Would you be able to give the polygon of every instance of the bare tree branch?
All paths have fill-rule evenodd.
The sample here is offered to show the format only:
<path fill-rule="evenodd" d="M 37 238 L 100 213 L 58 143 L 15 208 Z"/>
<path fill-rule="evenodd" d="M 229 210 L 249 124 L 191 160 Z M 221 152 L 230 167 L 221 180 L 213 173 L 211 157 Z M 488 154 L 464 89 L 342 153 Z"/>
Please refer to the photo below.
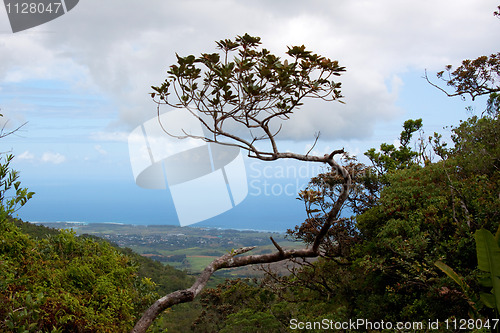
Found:
<path fill-rule="evenodd" d="M 313 150 L 316 145 L 318 141 L 320 136 L 320 132 L 319 131 L 316 135 L 315 133 L 315 139 L 313 144 L 306 154 L 307 157 L 312 150 Z"/>
<path fill-rule="evenodd" d="M 277 248 L 279 253 L 283 256 L 284 256 L 284 252 L 282 248 L 281 247 L 273 238 L 274 237 L 270 237 L 270 239 L 275 247 Z"/>
<path fill-rule="evenodd" d="M 21 128 L 27 124 L 27 122 L 24 123 L 15 128 L 15 129 L 6 131 L 6 129 L 8 122 L 7 120 L 2 126 L 2 127 L 0 130 L 0 138 L 2 138 L 13 134 L 21 129 Z"/>
<path fill-rule="evenodd" d="M 17 132 L 24 126 L 28 123 L 26 122 L 24 123 L 12 130 L 7 130 L 7 126 L 9 122 L 9 120 L 8 120 L 4 122 L 1 129 L 0 130 L 0 139 L 8 136 L 13 134 Z M 3 117 L 3 114 L 0 114 L 0 118 Z M 5 152 L 0 152 L 0 154 L 3 153 L 7 153 Z"/>

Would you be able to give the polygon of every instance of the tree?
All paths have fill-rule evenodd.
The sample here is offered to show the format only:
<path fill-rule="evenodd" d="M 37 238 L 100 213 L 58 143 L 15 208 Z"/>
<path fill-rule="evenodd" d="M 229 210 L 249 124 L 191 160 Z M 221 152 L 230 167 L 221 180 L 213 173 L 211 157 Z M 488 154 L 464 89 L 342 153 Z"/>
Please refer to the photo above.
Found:
<path fill-rule="evenodd" d="M 339 100 L 342 96 L 340 92 L 340 83 L 330 80 L 346 70 L 336 62 L 308 51 L 302 46 L 289 47 L 287 53 L 293 61 L 282 60 L 265 49 L 259 50 L 260 38 L 244 34 L 233 41 L 226 39 L 216 43 L 222 53 L 204 54 L 197 58 L 192 55 L 185 57 L 177 56 L 178 64 L 170 67 L 168 79 L 158 87 L 152 87 L 154 91 L 151 95 L 159 107 L 163 104 L 176 108 L 183 108 L 199 121 L 211 136 L 198 137 L 207 142 L 221 143 L 234 145 L 249 151 L 249 156 L 263 160 L 275 160 L 281 158 L 293 158 L 301 160 L 324 162 L 323 157 L 314 158 L 310 156 L 279 152 L 275 138 L 281 127 L 281 121 L 287 119 L 302 105 L 305 98 L 317 98 L 327 101 Z M 235 126 L 242 126 L 249 134 L 248 140 L 231 132 Z M 269 144 L 270 151 L 262 151 L 256 146 L 256 142 L 266 140 Z M 237 53 L 232 62 L 228 60 L 232 53 Z M 188 132 L 178 138 L 193 137 Z M 204 66 L 204 73 L 198 65 Z"/>
<path fill-rule="evenodd" d="M 493 243 L 483 244 L 483 256 L 476 255 L 474 234 L 479 230 L 498 231 L 500 196 L 500 185 L 498 167 L 500 152 L 496 143 L 500 127 L 499 119 L 486 115 L 482 118 L 473 117 L 452 130 L 454 147 L 448 149 L 444 159 L 436 162 L 422 162 L 422 157 L 414 156 L 411 163 L 406 163 L 383 174 L 384 185 L 375 204 L 354 217 L 335 224 L 325 238 L 325 251 L 314 263 L 297 260 L 299 267 L 291 268 L 291 276 L 280 276 L 267 269 L 268 275 L 259 286 L 225 290 L 230 284 L 205 292 L 202 296 L 204 311 L 197 322 L 201 331 L 208 327 L 227 328 L 245 313 L 250 318 L 258 314 L 274 315 L 274 321 L 286 326 L 293 317 L 302 321 L 315 321 L 327 318 L 337 322 L 358 318 L 374 321 L 421 321 L 454 318 L 497 319 L 492 309 L 484 307 L 480 299 L 481 293 L 486 306 L 495 306 L 497 291 L 496 262 L 492 259 L 496 254 Z M 323 207 L 328 206 L 336 176 L 327 172 L 312 179 L 309 187 L 302 192 L 301 199 L 310 213 L 303 225 L 288 233 L 310 244 L 317 232 L 317 226 L 324 217 Z M 244 296 L 245 309 L 238 294 L 243 290 L 272 294 L 274 298 Z M 446 263 L 452 267 L 462 286 L 456 285 L 456 280 L 436 266 L 436 262 Z M 351 198 L 364 183 L 354 172 Z M 489 252 L 494 253 L 480 267 L 488 279 L 481 278 L 483 274 L 478 271 L 477 258 L 485 258 Z M 409 155 L 422 154 L 417 151 Z"/>
<path fill-rule="evenodd" d="M 22 188 L 19 180 L 19 172 L 12 169 L 10 165 L 15 156 L 11 154 L 0 153 L 0 223 L 4 221 L 17 211 L 31 199 L 35 192 L 29 192 L 27 188 Z M 6 121 L 0 130 L 0 139 L 14 133 L 24 125 L 22 125 L 13 130 L 6 131 L 7 122 Z M 0 118 L 4 116 L 0 113 Z"/>
<path fill-rule="evenodd" d="M 184 57 L 177 56 L 177 64 L 171 66 L 166 80 L 159 86 L 154 86 L 151 96 L 158 106 L 158 116 L 160 121 L 160 106 L 165 105 L 182 109 L 201 123 L 209 135 L 196 137 L 185 130 L 178 138 L 195 138 L 207 142 L 235 146 L 247 151 L 249 157 L 267 161 L 290 159 L 328 164 L 341 178 L 342 184 L 310 246 L 304 249 L 284 250 L 271 238 L 278 252 L 259 255 L 238 256 L 253 249 L 254 247 L 236 249 L 212 262 L 201 274 L 191 288 L 174 292 L 159 299 L 148 309 L 134 327 L 133 332 L 145 332 L 155 318 L 166 308 L 179 303 L 192 301 L 202 290 L 213 273 L 219 269 L 274 262 L 300 257 L 316 257 L 320 254 L 322 242 L 333 224 L 337 223 L 342 208 L 351 188 L 351 177 L 346 169 L 334 159 L 335 155 L 343 153 L 343 150 L 336 150 L 323 156 L 279 151 L 277 139 L 282 121 L 290 118 L 299 108 L 307 98 L 315 98 L 327 101 L 335 101 L 341 98 L 340 83 L 332 80 L 346 70 L 336 62 L 308 51 L 303 45 L 290 47 L 286 53 L 291 59 L 283 60 L 260 47 L 260 38 L 246 34 L 231 40 L 227 39 L 216 42 L 220 53 L 202 54 L 198 57 L 191 55 Z M 263 142 L 267 144 L 267 149 L 261 148 Z"/>
<path fill-rule="evenodd" d="M 462 64 L 454 70 L 452 65 L 447 65 L 444 70 L 440 71 L 435 75 L 440 79 L 453 90 L 450 92 L 436 84 L 432 83 L 429 79 L 426 72 L 424 77 L 430 84 L 445 93 L 448 97 L 459 96 L 465 99 L 464 95 L 469 95 L 473 101 L 477 96 L 489 95 L 489 98 L 486 112 L 493 114 L 496 108 L 498 110 L 500 103 L 500 52 L 487 56 L 483 55 L 473 60 L 467 59 L 462 61 Z M 493 13 L 496 17 L 500 18 L 500 6 L 497 6 L 498 10 Z"/>
<path fill-rule="evenodd" d="M 473 60 L 463 60 L 461 66 L 452 71 L 453 67 L 450 65 L 446 66 L 444 70 L 437 73 L 437 77 L 443 80 L 446 84 L 455 91 L 449 92 L 433 83 L 427 79 L 430 84 L 447 94 L 448 97 L 468 95 L 474 100 L 478 96 L 500 92 L 499 77 L 500 79 L 500 52 L 489 56 L 481 56 Z"/>
<path fill-rule="evenodd" d="M 11 169 L 10 164 L 14 157 L 13 155 L 9 154 L 4 157 L 0 155 L 0 222 L 5 220 L 26 204 L 28 200 L 32 198 L 35 192 L 29 192 L 27 188 L 22 188 L 21 183 L 18 179 L 20 174 L 15 170 Z"/>
<path fill-rule="evenodd" d="M 372 164 L 368 166 L 358 161 L 356 157 L 344 154 L 343 165 L 351 176 L 351 189 L 344 204 L 354 215 L 360 215 L 377 205 L 380 199 L 380 194 L 383 189 L 390 184 L 389 175 L 395 171 L 407 169 L 413 166 L 426 163 L 429 159 L 423 145 L 422 135 L 417 141 L 418 151 L 413 150 L 411 144 L 414 133 L 422 129 L 422 119 L 413 120 L 409 119 L 403 123 L 403 130 L 400 135 L 398 149 L 392 144 L 382 143 L 378 152 L 374 147 L 363 154 L 368 157 Z M 298 199 L 304 202 L 307 218 L 301 225 L 287 231 L 288 235 L 309 244 L 313 242 L 323 223 L 331 206 L 342 190 L 343 179 L 333 169 L 312 178 L 305 190 L 300 192 Z M 356 217 L 352 216 L 348 218 L 342 218 L 332 227 L 326 236 L 324 242 L 325 254 L 331 258 L 341 258 L 343 262 L 349 261 L 351 249 L 360 240 Z"/>

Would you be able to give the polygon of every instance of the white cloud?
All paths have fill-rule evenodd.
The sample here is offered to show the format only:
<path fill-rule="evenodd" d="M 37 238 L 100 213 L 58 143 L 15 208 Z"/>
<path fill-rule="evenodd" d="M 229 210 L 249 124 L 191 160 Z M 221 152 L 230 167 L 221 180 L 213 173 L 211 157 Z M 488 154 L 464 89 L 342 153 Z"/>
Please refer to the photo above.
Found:
<path fill-rule="evenodd" d="M 406 2 L 397 0 L 363 1 L 337 1 L 319 0 L 309 1 L 287 0 L 242 2 L 234 0 L 148 1 L 147 5 L 142 2 L 110 0 L 106 1 L 86 0 L 62 17 L 24 33 L 0 35 L 0 81 L 16 81 L 37 78 L 50 78 L 67 81 L 76 86 L 98 87 L 101 93 L 113 100 L 119 109 L 121 122 L 131 129 L 154 116 L 156 110 L 148 95 L 151 86 L 164 81 L 166 68 L 175 61 L 175 54 L 196 54 L 215 51 L 214 40 L 229 38 L 246 32 L 261 36 L 264 46 L 283 56 L 287 45 L 302 44 L 321 54 L 340 61 L 348 70 L 341 78 L 346 105 L 309 103 L 297 112 L 281 134 L 285 138 L 298 140 L 307 139 L 320 130 L 323 138 L 336 139 L 362 138 L 370 135 L 376 123 L 384 122 L 405 111 L 395 107 L 398 91 L 388 83 L 400 74 L 412 69 L 423 73 L 424 67 L 434 71 L 449 63 L 457 64 L 460 60 L 494 52 L 500 43 L 499 22 L 492 14 L 497 5 L 491 0 L 454 0 Z M 125 142 L 127 136 L 122 133 L 107 138 Z"/>
<path fill-rule="evenodd" d="M 33 160 L 35 158 L 34 154 L 30 153 L 32 152 L 26 151 L 16 157 L 21 160 Z"/>
<path fill-rule="evenodd" d="M 45 163 L 60 164 L 66 161 L 66 157 L 60 153 L 46 152 L 42 154 L 41 161 Z"/>
<path fill-rule="evenodd" d="M 90 139 L 95 141 L 112 142 L 127 142 L 128 140 L 129 132 L 119 131 L 107 131 L 105 132 L 95 132 L 91 133 L 90 138 Z"/>
<path fill-rule="evenodd" d="M 99 154 L 103 155 L 107 155 L 109 153 L 104 149 L 103 149 L 101 145 L 95 145 L 94 147 L 99 153 Z"/>

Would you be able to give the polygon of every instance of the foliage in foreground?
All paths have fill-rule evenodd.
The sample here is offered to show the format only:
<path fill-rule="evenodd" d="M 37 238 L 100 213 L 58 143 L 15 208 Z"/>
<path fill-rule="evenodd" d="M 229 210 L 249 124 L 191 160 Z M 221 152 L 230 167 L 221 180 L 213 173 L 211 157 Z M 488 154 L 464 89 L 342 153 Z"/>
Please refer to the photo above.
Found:
<path fill-rule="evenodd" d="M 202 298 L 203 312 L 192 327 L 197 332 L 219 332 L 287 331 L 291 317 L 301 321 L 325 320 L 343 321 L 353 318 L 393 321 L 459 318 L 496 318 L 495 310 L 487 307 L 483 296 L 491 291 L 480 279 L 484 274 L 478 270 L 474 235 L 477 230 L 488 230 L 493 234 L 498 228 L 500 179 L 498 170 L 500 155 L 496 141 L 500 130 L 498 111 L 495 116 L 473 117 L 453 130 L 454 147 L 450 149 L 436 143 L 435 149 L 444 158 L 435 164 L 408 149 L 409 145 L 404 144 L 397 148 L 384 145 L 380 152 L 372 151 L 368 153 L 375 165 L 372 171 L 349 158 L 345 161 L 356 173 L 356 188 L 348 203 L 360 213 L 355 220 L 345 220 L 334 226 L 329 241 L 324 245 L 325 256 L 314 263 L 304 263 L 287 278 L 271 274 L 258 284 L 242 281 L 230 281 L 206 292 Z M 121 332 L 129 330 L 145 307 L 158 296 L 156 283 L 164 272 L 160 263 L 141 264 L 138 275 L 137 262 L 142 259 L 128 250 L 120 251 L 106 242 L 87 237 L 77 237 L 71 232 L 43 231 L 45 235 L 29 236 L 5 218 L 0 225 L 0 301 L 1 331 L 24 332 L 52 331 Z M 305 224 L 289 234 L 307 242 L 322 218 L 322 206 L 327 208 L 330 196 L 335 197 L 335 173 L 317 176 L 301 195 L 310 216 Z M 185 287 L 188 283 L 179 272 L 178 277 L 163 279 L 161 294 Z M 467 292 L 434 264 L 442 261 L 462 278 Z M 420 129 L 419 121 L 406 122 L 400 140 Z M 165 325 L 169 316 L 181 319 L 174 310 L 159 320 L 155 328 Z M 153 281 L 144 277 L 156 271 Z"/>
<path fill-rule="evenodd" d="M 139 278 L 136 273 L 137 268 L 128 257 L 119 252 L 108 243 L 77 237 L 73 232 L 64 231 L 40 240 L 34 239 L 23 233 L 9 221 L 3 221 L 0 225 L 0 316 L 6 319 L 0 323 L 1 331 L 38 332 L 123 332 L 129 330 L 140 312 L 156 295 L 153 282 L 146 278 Z"/>
<path fill-rule="evenodd" d="M 429 151 L 422 150 L 412 151 L 403 139 L 420 129 L 420 121 L 407 121 L 401 137 L 402 145 L 398 148 L 382 145 L 380 151 L 370 150 L 367 154 L 375 165 L 371 168 L 346 158 L 357 183 L 350 199 L 351 208 L 360 213 L 354 218 L 333 226 L 329 241 L 324 245 L 325 256 L 314 263 L 302 263 L 302 267 L 285 278 L 272 273 L 258 285 L 241 281 L 229 281 L 215 289 L 209 290 L 202 296 L 203 312 L 193 327 L 198 332 L 236 331 L 249 332 L 257 325 L 269 325 L 268 330 L 286 332 L 292 318 L 302 321 L 319 321 L 325 318 L 338 321 L 360 318 L 375 321 L 422 321 L 461 318 L 490 319 L 499 317 L 494 301 L 495 289 L 482 277 L 486 274 L 479 270 L 476 249 L 475 232 L 494 234 L 499 229 L 500 213 L 500 149 L 497 141 L 500 134 L 499 110 L 481 117 L 472 117 L 452 130 L 453 148 L 447 149 L 437 135 L 429 139 L 441 160 L 431 164 Z M 317 176 L 299 198 L 305 202 L 309 217 L 303 225 L 289 232 L 291 236 L 309 242 L 321 223 L 323 207 L 335 196 L 336 176 L 333 172 Z M 444 263 L 454 271 L 468 287 L 467 292 L 451 277 L 438 267 L 435 262 Z M 489 275 L 496 284 L 494 271 L 490 269 Z"/>
<path fill-rule="evenodd" d="M 0 156 L 0 332 L 126 332 L 130 330 L 138 317 L 148 305 L 162 294 L 186 287 L 191 281 L 184 272 L 140 256 L 129 249 L 120 249 L 101 239 L 89 236 L 77 237 L 73 231 L 61 231 L 20 221 L 10 217 L 35 194 L 20 186 L 19 173 L 10 167 L 13 155 Z M 159 331 L 160 326 L 176 327 L 170 321 L 164 320 L 154 328 Z"/>
<path fill-rule="evenodd" d="M 83 236 L 78 237 L 72 232 L 59 230 L 10 219 L 1 223 L 2 231 L 0 238 L 0 316 L 5 319 L 0 325 L 0 332 L 55 332 L 62 331 L 80 332 L 127 332 L 147 305 L 158 296 L 187 286 L 193 281 L 186 273 L 139 255 L 128 249 L 118 248 L 97 237 Z M 169 332 L 182 332 L 181 327 L 189 326 L 198 313 L 196 303 L 191 306 L 171 311 L 160 318 L 152 331 L 160 331 L 168 327 Z"/>

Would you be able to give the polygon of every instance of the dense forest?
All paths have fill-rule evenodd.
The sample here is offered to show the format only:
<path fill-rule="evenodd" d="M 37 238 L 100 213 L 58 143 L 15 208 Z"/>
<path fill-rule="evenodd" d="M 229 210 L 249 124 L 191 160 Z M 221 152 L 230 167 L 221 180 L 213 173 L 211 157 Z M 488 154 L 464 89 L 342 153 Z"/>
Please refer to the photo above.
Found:
<path fill-rule="evenodd" d="M 371 150 L 366 153 L 374 165 L 369 167 L 361 164 L 351 157 L 345 158 L 355 176 L 358 186 L 348 204 L 360 214 L 332 227 L 321 258 L 315 263 L 305 263 L 286 276 L 279 276 L 270 271 L 267 276 L 256 284 L 241 280 L 228 282 L 205 292 L 202 297 L 203 313 L 193 326 L 196 332 L 247 332 L 264 331 L 287 332 L 294 320 L 303 323 L 321 323 L 325 319 L 340 323 L 359 318 L 373 322 L 426 322 L 439 320 L 441 331 L 453 331 L 452 327 L 445 328 L 444 323 L 461 320 L 467 330 L 483 327 L 485 331 L 498 331 L 499 310 L 500 216 L 500 148 L 498 144 L 500 123 L 498 107 L 480 117 L 474 116 L 453 129 L 453 148 L 447 149 L 437 136 L 429 138 L 433 146 L 432 152 L 428 150 L 422 136 L 417 139 L 417 149 L 413 151 L 410 138 L 421 128 L 421 120 L 406 122 L 401 136 L 399 148 L 384 143 L 378 152 Z M 290 237 L 310 241 L 321 223 L 323 206 L 328 206 L 331 186 L 338 180 L 334 173 L 325 173 L 311 180 L 310 187 L 301 193 L 301 199 L 305 201 L 310 217 L 304 224 L 288 232 Z M 440 155 L 436 162 L 432 162 L 431 152 Z M 485 252 L 492 257 L 483 260 Z"/>
<path fill-rule="evenodd" d="M 193 278 L 181 271 L 139 255 L 126 248 L 119 248 L 102 239 L 88 236 L 77 236 L 71 231 L 48 228 L 12 219 L 4 219 L 1 224 L 0 243 L 0 318 L 0 331 L 5 332 L 124 332 L 129 331 L 139 315 L 153 300 L 166 293 L 185 287 L 191 283 Z M 158 325 L 173 328 L 169 331 L 183 331 L 175 328 L 189 326 L 192 320 L 185 312 L 181 315 L 170 313 L 169 318 L 163 321 L 159 320 Z M 191 316 L 196 316 L 196 303 L 190 307 Z"/>

